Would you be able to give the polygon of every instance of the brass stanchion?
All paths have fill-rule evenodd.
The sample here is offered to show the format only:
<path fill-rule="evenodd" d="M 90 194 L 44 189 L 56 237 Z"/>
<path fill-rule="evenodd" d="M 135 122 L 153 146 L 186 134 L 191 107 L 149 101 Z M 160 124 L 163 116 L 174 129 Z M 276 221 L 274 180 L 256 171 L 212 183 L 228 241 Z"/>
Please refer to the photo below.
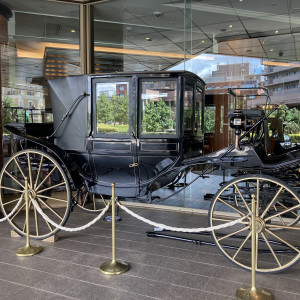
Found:
<path fill-rule="evenodd" d="M 251 228 L 251 255 L 252 263 L 251 268 L 252 266 L 251 275 L 252 283 L 251 288 L 241 288 L 236 291 L 236 296 L 238 300 L 272 300 L 274 299 L 272 295 L 267 291 L 263 289 L 257 288 L 256 287 L 256 259 L 257 261 L 256 252 L 256 218 L 255 199 L 255 195 L 253 194 L 251 195 L 252 201 L 251 200 L 252 205 L 252 209 Z"/>
<path fill-rule="evenodd" d="M 43 248 L 39 246 L 31 246 L 30 243 L 29 223 L 29 206 L 28 187 L 28 179 L 26 176 L 25 181 L 25 190 L 26 218 L 26 246 L 21 248 L 18 248 L 15 253 L 16 253 L 17 256 L 32 256 L 41 252 Z"/>
<path fill-rule="evenodd" d="M 101 265 L 100 269 L 102 273 L 110 275 L 114 275 L 121 274 L 125 272 L 129 269 L 129 267 L 127 263 L 123 261 L 116 261 L 115 254 L 115 200 L 116 202 L 115 193 L 115 183 L 112 183 L 112 234 L 112 260 L 111 262 L 107 262 Z"/>

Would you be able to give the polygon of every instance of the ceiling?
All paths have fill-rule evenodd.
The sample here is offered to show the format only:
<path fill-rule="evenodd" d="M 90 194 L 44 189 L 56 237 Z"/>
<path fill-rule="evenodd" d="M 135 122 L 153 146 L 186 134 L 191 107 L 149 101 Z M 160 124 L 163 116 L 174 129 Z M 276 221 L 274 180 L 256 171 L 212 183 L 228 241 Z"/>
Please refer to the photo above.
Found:
<path fill-rule="evenodd" d="M 253 57 L 283 62 L 299 61 L 300 57 L 300 1 L 296 0 L 192 0 L 181 1 L 163 0 L 109 0 L 94 5 L 94 24 L 96 56 L 102 63 L 106 60 L 122 61 L 116 68 L 122 68 L 129 71 L 150 70 L 161 70 L 169 68 L 184 60 L 185 53 L 192 56 L 205 53 Z M 0 0 L 5 5 L 12 9 L 15 15 L 9 22 L 9 50 L 6 55 L 9 60 L 9 74 L 3 77 L 11 84 L 21 82 L 27 78 L 41 76 L 45 73 L 46 53 L 64 55 L 66 69 L 72 70 L 72 74 L 79 72 L 79 5 L 60 3 L 44 0 Z M 4 73 L 8 70 L 2 69 Z"/>

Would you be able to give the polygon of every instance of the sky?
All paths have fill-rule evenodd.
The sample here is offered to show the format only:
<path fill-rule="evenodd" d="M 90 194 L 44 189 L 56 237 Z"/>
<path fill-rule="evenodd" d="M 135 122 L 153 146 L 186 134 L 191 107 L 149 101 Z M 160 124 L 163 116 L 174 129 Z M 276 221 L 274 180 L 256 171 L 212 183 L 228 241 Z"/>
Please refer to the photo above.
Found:
<path fill-rule="evenodd" d="M 216 70 L 218 65 L 223 64 L 250 63 L 251 69 L 251 74 L 260 74 L 263 69 L 263 65 L 261 65 L 261 59 L 245 57 L 229 56 L 222 55 L 206 54 L 202 54 L 194 58 L 189 60 L 181 63 L 171 68 L 170 70 L 185 70 L 190 71 L 194 73 L 203 78 L 211 74 L 211 72 Z"/>

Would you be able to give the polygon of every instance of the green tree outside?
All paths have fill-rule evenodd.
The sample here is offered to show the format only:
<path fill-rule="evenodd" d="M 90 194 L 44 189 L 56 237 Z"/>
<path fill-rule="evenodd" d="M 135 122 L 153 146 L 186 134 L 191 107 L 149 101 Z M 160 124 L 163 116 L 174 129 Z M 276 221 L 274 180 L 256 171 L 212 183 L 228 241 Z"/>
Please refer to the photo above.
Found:
<path fill-rule="evenodd" d="M 100 123 L 106 124 L 110 119 L 110 113 L 111 107 L 108 99 L 104 93 L 103 93 L 98 97 L 97 106 L 97 122 Z"/>
<path fill-rule="evenodd" d="M 284 129 L 284 133 L 287 134 L 299 134 L 300 132 L 300 111 L 296 108 L 289 108 L 284 104 L 280 106 L 280 107 L 277 114 L 277 117 L 282 120 L 284 125 L 285 125 Z"/>
<path fill-rule="evenodd" d="M 205 110 L 204 115 L 204 132 L 207 133 L 214 133 L 215 131 L 215 111 L 209 108 Z"/>
<path fill-rule="evenodd" d="M 172 112 L 171 108 L 166 105 L 164 101 L 160 98 L 159 100 L 155 102 L 150 99 L 144 102 L 144 111 L 142 123 L 142 131 L 145 133 L 162 133 L 166 130 L 171 130 L 176 128 L 173 128 Z"/>
<path fill-rule="evenodd" d="M 13 110 L 9 109 L 9 107 L 14 107 L 15 105 L 15 103 L 12 98 L 11 98 L 6 95 L 5 95 L 2 100 L 2 126 L 3 126 L 8 123 L 17 121 L 15 120 L 16 116 L 14 116 L 14 114 Z M 3 130 L 4 133 L 10 133 L 4 129 Z"/>

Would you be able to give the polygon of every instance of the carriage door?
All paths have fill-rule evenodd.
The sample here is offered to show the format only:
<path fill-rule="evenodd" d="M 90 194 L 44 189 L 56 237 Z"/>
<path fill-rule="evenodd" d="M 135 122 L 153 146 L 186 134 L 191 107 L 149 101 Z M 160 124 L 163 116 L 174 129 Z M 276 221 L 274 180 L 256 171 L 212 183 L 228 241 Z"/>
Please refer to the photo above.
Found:
<path fill-rule="evenodd" d="M 139 80 L 139 131 L 138 150 L 140 178 L 140 183 L 154 177 L 174 163 L 179 154 L 179 129 L 177 125 L 179 121 L 176 113 L 179 109 L 178 96 L 178 78 L 145 78 Z"/>
<path fill-rule="evenodd" d="M 109 78 L 98 78 L 94 79 L 93 87 L 94 99 L 94 108 L 95 126 L 92 145 L 92 154 L 96 176 L 98 181 L 108 185 L 114 182 L 118 185 L 123 184 L 128 184 L 132 185 L 136 184 L 137 178 L 137 164 L 136 139 L 132 134 L 132 130 L 130 120 L 131 110 L 130 105 L 132 96 L 130 87 L 131 79 L 122 77 Z"/>

